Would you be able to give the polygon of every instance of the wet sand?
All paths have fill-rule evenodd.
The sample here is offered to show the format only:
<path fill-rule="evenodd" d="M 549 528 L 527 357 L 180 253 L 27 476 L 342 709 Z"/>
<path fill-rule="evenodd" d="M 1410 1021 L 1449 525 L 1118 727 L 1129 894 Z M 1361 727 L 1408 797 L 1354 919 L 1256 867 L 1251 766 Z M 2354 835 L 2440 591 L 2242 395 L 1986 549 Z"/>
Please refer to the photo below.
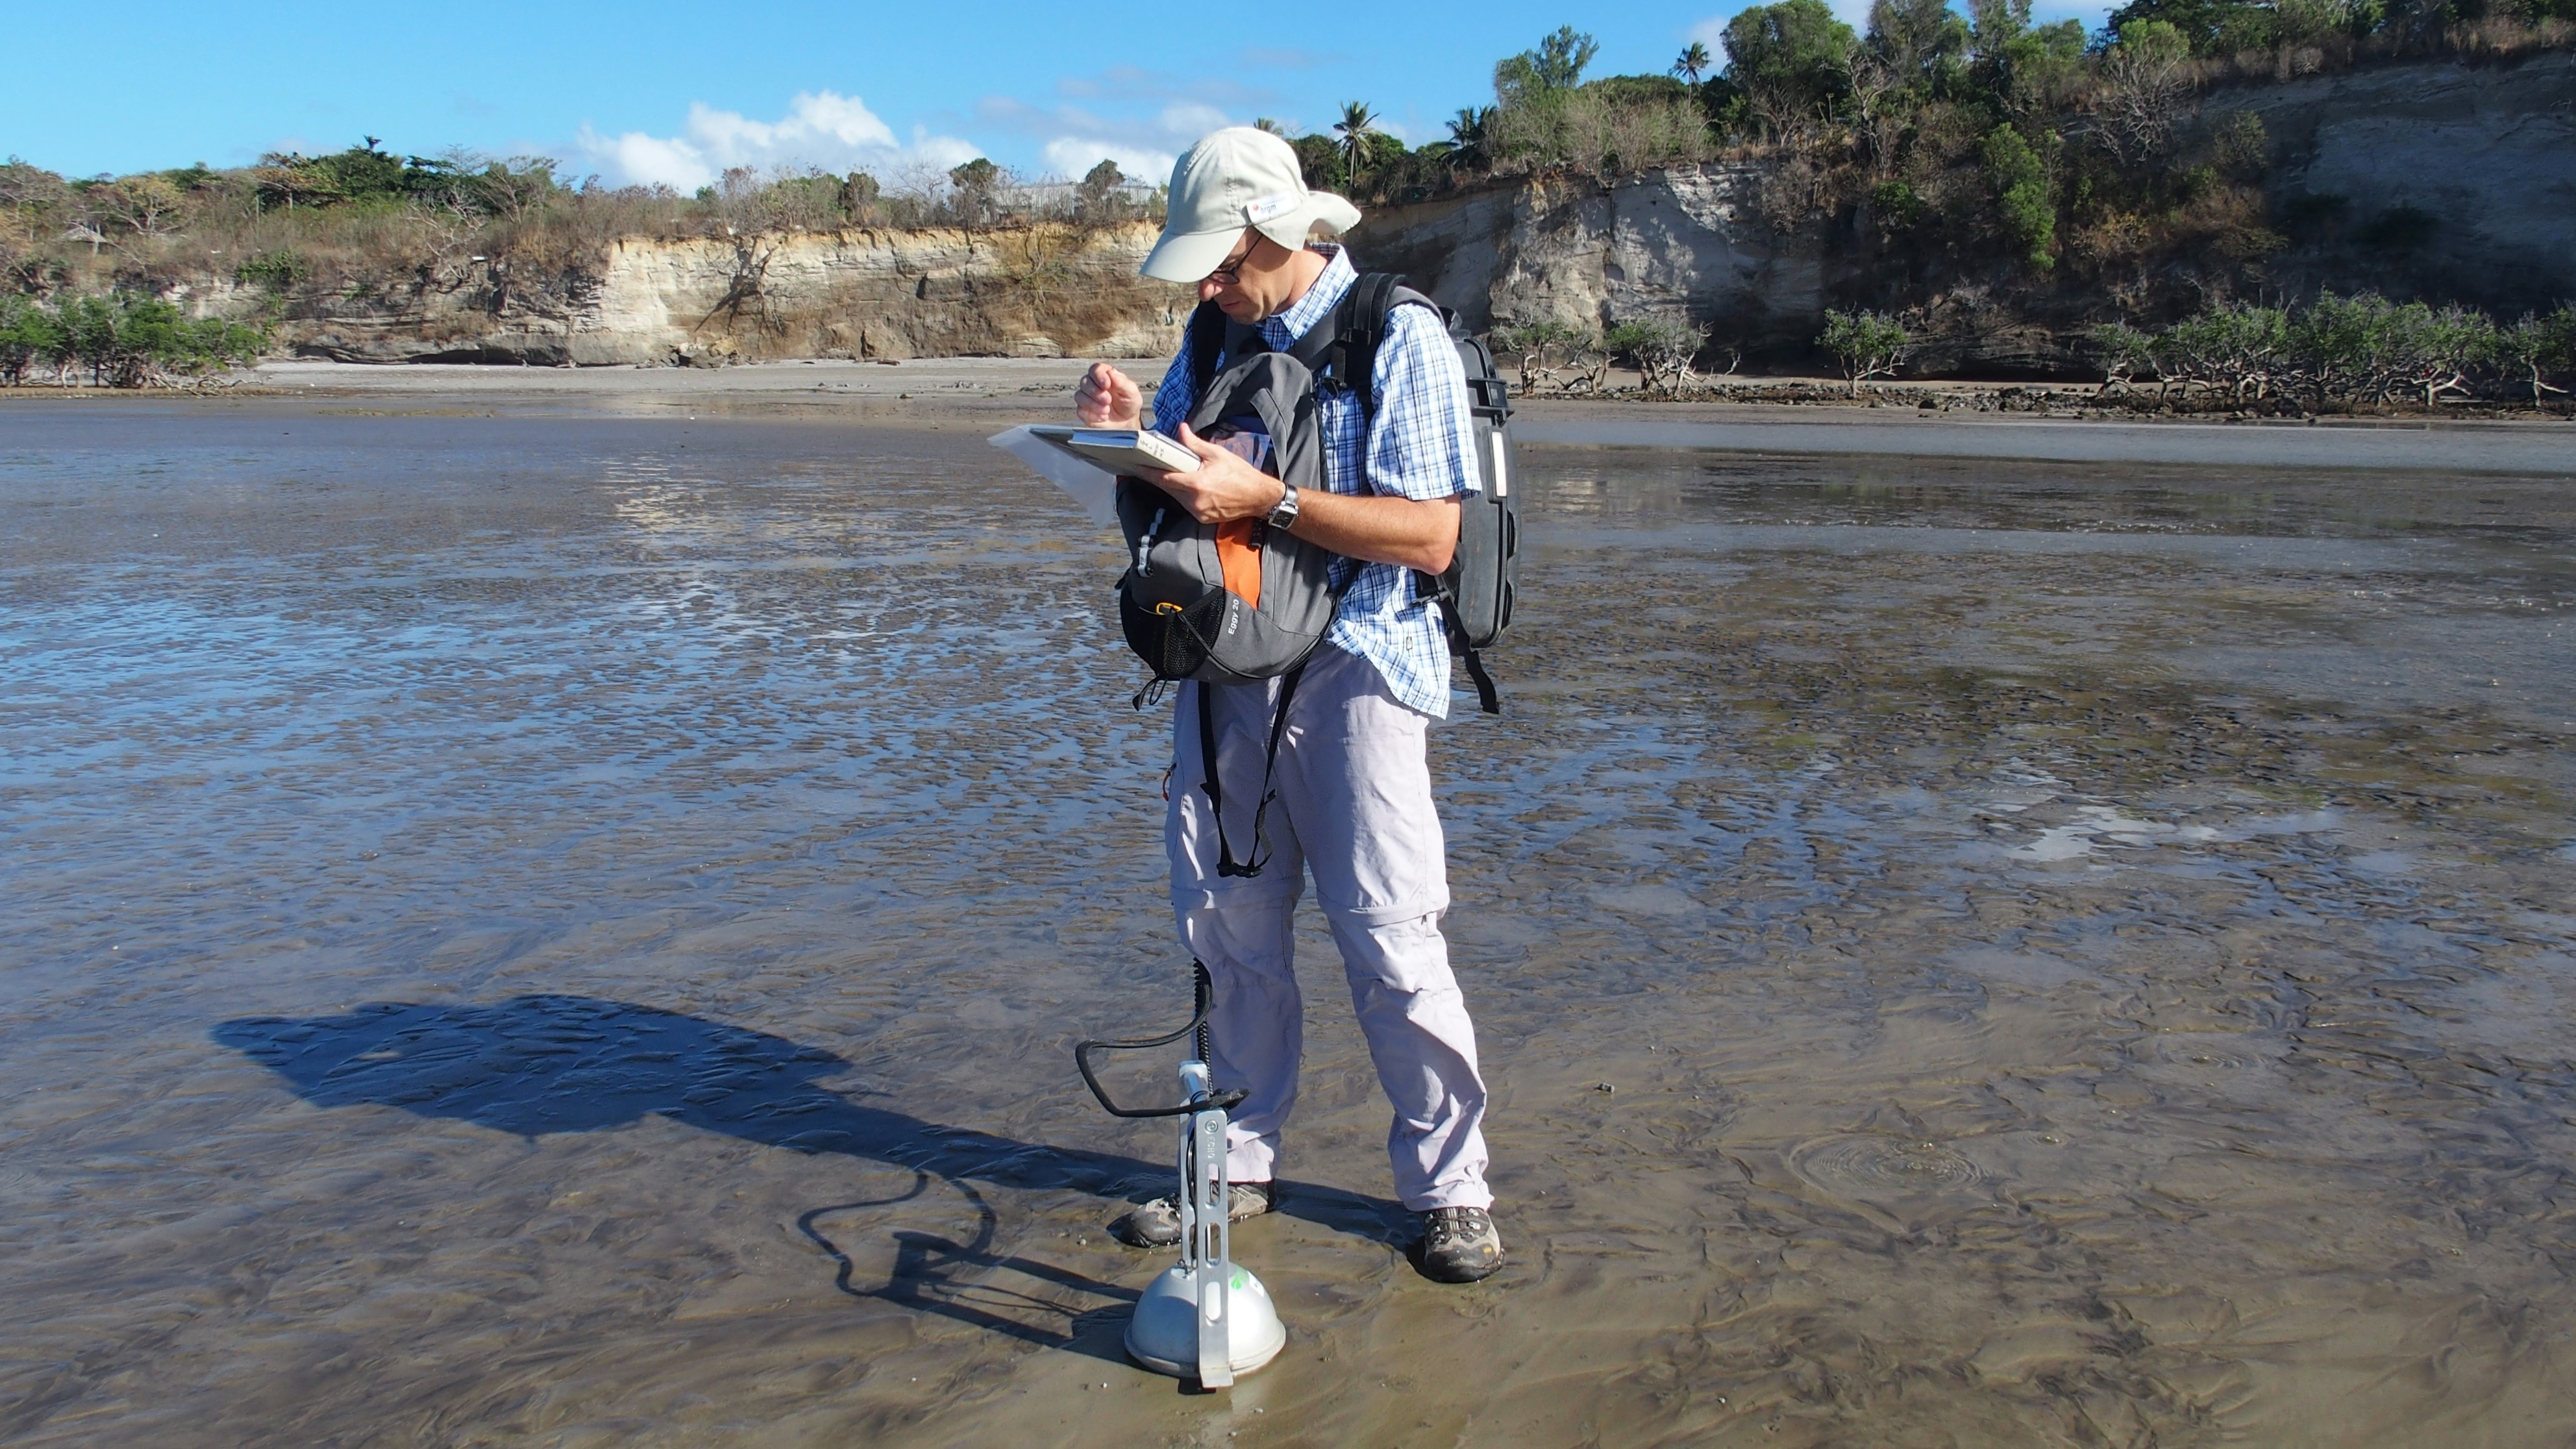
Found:
<path fill-rule="evenodd" d="M 16 926 L 0 949 L 0 1437 L 14 1444 L 2564 1444 L 2576 1430 L 2576 909 L 2567 740 L 2576 733 L 2576 496 L 2557 469 L 2446 472 L 1531 445 L 1527 614 L 1496 662 L 1512 714 L 1434 732 L 1457 898 L 1450 931 L 1497 1095 L 1491 1126 L 1510 1268 L 1466 1290 L 1422 1282 L 1402 1260 L 1377 1090 L 1318 920 L 1305 933 L 1310 1059 L 1282 1210 L 1235 1239 L 1283 1306 L 1289 1350 L 1228 1395 L 1196 1396 L 1120 1360 L 1120 1310 L 1162 1263 L 1104 1238 L 1105 1202 L 1161 1183 L 1167 1132 L 1102 1116 L 1071 1073 L 1075 1036 L 1174 1025 L 1187 997 L 1158 878 L 1161 740 L 1105 606 L 1116 550 L 951 415 L 586 403 L 497 394 L 363 408 L 342 399 L 12 404 L 0 420 L 0 883 Z"/>

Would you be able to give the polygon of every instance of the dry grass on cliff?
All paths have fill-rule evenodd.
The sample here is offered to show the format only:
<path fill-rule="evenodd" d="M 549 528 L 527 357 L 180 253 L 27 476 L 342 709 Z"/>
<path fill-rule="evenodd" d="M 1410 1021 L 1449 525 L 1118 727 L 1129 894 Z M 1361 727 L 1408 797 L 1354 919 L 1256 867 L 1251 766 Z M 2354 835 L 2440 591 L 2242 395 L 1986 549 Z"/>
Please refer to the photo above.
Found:
<path fill-rule="evenodd" d="M 1026 186 L 996 170 L 971 194 L 927 173 L 886 190 L 864 177 L 728 172 L 721 186 L 687 198 L 662 188 L 561 187 L 545 163 L 488 172 L 515 185 L 476 192 L 326 198 L 331 204 L 300 204 L 279 190 L 280 165 L 226 172 L 152 173 L 114 183 L 77 183 L 14 161 L 0 170 L 0 274 L 14 290 L 41 296 L 129 291 L 185 296 L 193 307 L 308 315 L 346 301 L 394 307 L 475 286 L 512 287 L 570 294 L 600 277 L 611 245 L 622 239 L 751 238 L 911 226 L 969 226 L 989 234 L 1048 229 L 1079 236 L 1157 216 L 1157 200 L 1111 186 Z M 157 210 L 140 217 L 119 202 L 127 191 L 152 193 Z M 1030 269 L 1028 284 L 1043 292 L 1049 284 L 1043 265 Z M 354 150 L 337 159 L 392 160 Z"/>

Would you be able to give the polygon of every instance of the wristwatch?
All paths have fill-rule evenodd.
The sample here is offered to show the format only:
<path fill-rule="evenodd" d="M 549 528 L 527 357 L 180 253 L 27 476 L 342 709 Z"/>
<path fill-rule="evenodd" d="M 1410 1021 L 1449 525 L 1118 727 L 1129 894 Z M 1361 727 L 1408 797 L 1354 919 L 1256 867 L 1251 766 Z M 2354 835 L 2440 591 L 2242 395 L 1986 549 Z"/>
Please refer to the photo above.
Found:
<path fill-rule="evenodd" d="M 1267 523 L 1270 528 L 1284 530 L 1290 529 L 1298 516 L 1300 507 L 1300 491 L 1296 484 L 1283 482 L 1284 494 L 1268 515 Z"/>

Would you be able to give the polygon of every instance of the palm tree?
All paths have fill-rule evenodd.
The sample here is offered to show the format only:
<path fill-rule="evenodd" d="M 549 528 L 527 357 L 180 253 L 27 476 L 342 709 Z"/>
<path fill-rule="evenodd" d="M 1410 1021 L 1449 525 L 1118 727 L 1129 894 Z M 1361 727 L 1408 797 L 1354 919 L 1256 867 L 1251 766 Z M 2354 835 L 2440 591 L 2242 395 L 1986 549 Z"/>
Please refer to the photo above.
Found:
<path fill-rule="evenodd" d="M 1340 146 L 1345 162 L 1346 173 L 1356 179 L 1367 150 L 1367 137 L 1379 133 L 1376 113 L 1363 101 L 1348 101 L 1343 105 L 1342 118 L 1332 128 L 1342 136 Z"/>
<path fill-rule="evenodd" d="M 1449 159 L 1455 165 L 1466 167 L 1483 167 L 1486 163 L 1485 149 L 1487 125 L 1492 113 L 1492 107 L 1462 107 L 1448 123 L 1452 148 Z"/>
<path fill-rule="evenodd" d="M 1287 132 L 1285 126 L 1275 118 L 1261 117 L 1252 122 L 1255 128 L 1282 138 L 1287 139 Z"/>
<path fill-rule="evenodd" d="M 1671 68 L 1671 73 L 1683 77 L 1694 86 L 1698 84 L 1703 73 L 1712 67 L 1713 59 L 1704 43 L 1694 40 L 1681 53 Z"/>

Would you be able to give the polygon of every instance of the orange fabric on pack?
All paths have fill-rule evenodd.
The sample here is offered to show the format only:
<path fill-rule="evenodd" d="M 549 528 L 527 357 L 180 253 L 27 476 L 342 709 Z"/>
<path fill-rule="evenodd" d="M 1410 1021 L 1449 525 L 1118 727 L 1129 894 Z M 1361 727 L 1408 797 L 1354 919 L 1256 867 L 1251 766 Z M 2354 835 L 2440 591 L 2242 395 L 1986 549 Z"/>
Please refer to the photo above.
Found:
<path fill-rule="evenodd" d="M 1241 519 L 1217 525 L 1216 543 L 1224 587 L 1243 599 L 1247 607 L 1257 608 L 1260 600 L 1262 573 L 1262 551 L 1254 541 L 1255 530 L 1263 525 L 1259 520 Z"/>

